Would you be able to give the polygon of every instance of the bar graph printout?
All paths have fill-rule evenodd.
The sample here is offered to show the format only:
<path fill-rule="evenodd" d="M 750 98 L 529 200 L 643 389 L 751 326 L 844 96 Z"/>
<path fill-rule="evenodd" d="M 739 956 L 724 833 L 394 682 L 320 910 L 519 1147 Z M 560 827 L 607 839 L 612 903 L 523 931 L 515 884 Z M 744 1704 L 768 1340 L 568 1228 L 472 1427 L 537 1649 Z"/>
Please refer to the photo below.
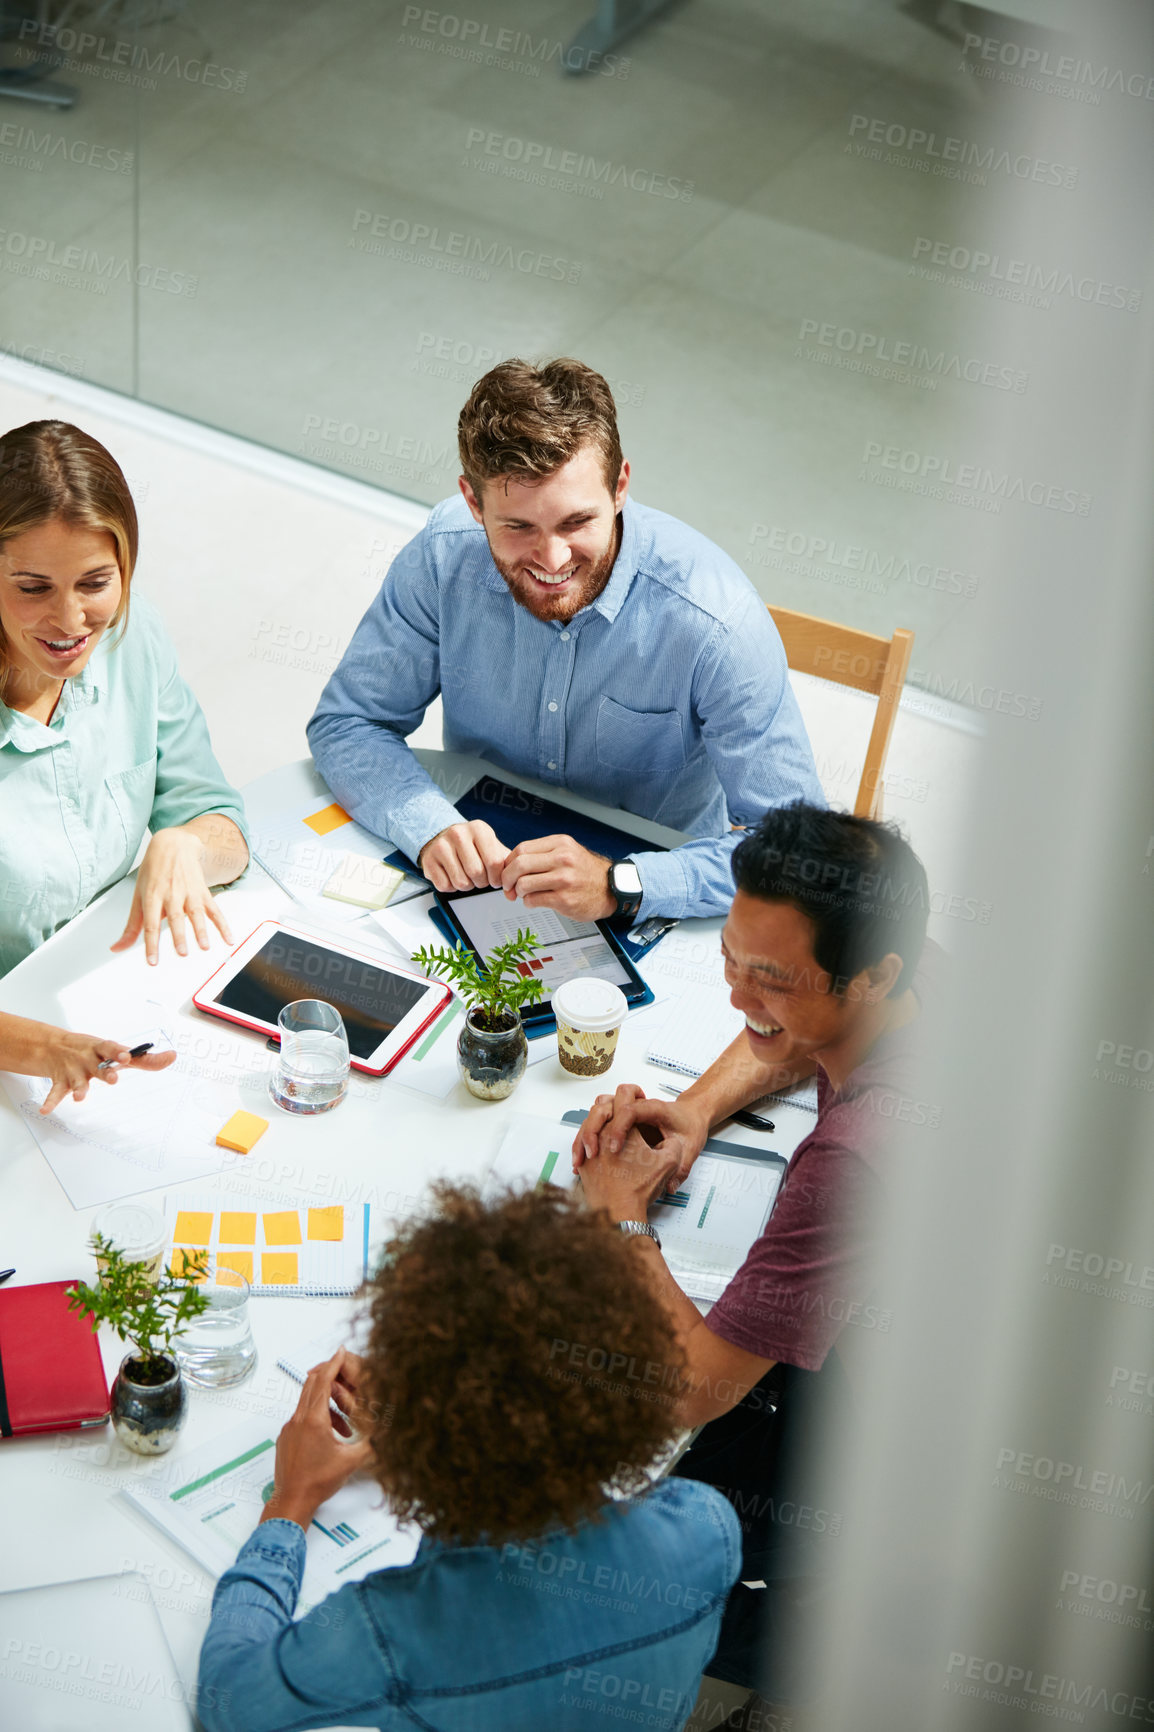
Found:
<path fill-rule="evenodd" d="M 649 1220 L 659 1234 L 667 1263 L 684 1290 L 693 1298 L 712 1301 L 718 1297 L 741 1264 L 767 1222 L 787 1166 L 782 1157 L 711 1139 L 678 1190 L 663 1193 L 650 1208 Z M 486 1177 L 485 1188 L 490 1195 L 504 1184 L 574 1186 L 571 1151 L 576 1125 L 531 1115 L 514 1116 Z"/>
<path fill-rule="evenodd" d="M 207 1445 L 165 1465 L 160 1474 L 125 1491 L 124 1495 L 210 1573 L 219 1576 L 234 1562 L 239 1549 L 251 1535 L 272 1492 L 276 1429 L 255 1421 L 228 1432 Z M 306 1566 L 295 1616 L 299 1617 L 350 1580 L 358 1580 L 375 1570 L 410 1563 L 421 1538 L 416 1528 L 402 1528 L 384 1508 L 379 1487 L 372 1481 L 358 1476 L 320 1507 L 306 1534 Z"/>

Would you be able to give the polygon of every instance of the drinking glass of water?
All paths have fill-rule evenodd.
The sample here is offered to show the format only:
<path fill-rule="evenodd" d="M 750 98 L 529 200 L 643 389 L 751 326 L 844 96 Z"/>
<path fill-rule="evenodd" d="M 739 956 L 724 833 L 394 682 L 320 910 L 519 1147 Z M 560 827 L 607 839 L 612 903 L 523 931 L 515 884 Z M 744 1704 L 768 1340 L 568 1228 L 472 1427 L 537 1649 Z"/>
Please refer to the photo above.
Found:
<path fill-rule="evenodd" d="M 231 1387 L 244 1381 L 255 1367 L 257 1355 L 248 1316 L 249 1282 L 240 1271 L 218 1265 L 212 1258 L 206 1279 L 199 1283 L 199 1290 L 208 1301 L 208 1309 L 193 1319 L 174 1345 L 175 1355 L 186 1377 L 193 1383 L 206 1388 Z"/>
<path fill-rule="evenodd" d="M 269 1083 L 270 1098 L 285 1111 L 311 1115 L 329 1110 L 341 1102 L 347 1090 L 350 1065 L 347 1035 L 340 1013 L 328 1003 L 314 999 L 303 999 L 284 1006 L 278 1016 L 280 1048 Z"/>

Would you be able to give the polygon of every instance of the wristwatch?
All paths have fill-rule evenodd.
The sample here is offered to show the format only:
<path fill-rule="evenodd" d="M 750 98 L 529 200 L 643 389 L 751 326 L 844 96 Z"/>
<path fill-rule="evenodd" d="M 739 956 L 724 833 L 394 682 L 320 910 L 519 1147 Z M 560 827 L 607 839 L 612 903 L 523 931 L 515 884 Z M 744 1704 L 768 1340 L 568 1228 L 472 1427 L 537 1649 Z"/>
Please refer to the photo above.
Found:
<path fill-rule="evenodd" d="M 661 1249 L 661 1242 L 659 1236 L 655 1230 L 647 1221 L 637 1220 L 626 1220 L 618 1222 L 619 1229 L 628 1236 L 646 1236 L 654 1240 L 659 1250 Z"/>
<path fill-rule="evenodd" d="M 622 859 L 610 864 L 608 875 L 608 886 L 617 903 L 617 913 L 632 919 L 638 912 L 641 906 L 643 891 L 639 872 L 632 860 Z"/>

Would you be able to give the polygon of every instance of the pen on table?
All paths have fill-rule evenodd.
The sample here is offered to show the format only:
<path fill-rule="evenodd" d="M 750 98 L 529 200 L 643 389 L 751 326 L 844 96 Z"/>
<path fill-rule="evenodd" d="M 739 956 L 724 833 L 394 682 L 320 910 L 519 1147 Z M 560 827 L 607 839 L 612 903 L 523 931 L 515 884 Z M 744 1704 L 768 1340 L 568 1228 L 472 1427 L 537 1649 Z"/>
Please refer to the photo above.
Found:
<path fill-rule="evenodd" d="M 16 1273 L 15 1267 L 0 1271 L 0 1283 L 4 1282 Z"/>
<path fill-rule="evenodd" d="M 153 1049 L 154 1042 L 144 1042 L 130 1050 L 130 1059 L 136 1059 Z M 98 1070 L 106 1070 L 114 1067 L 116 1061 L 108 1060 L 98 1063 Z"/>
<path fill-rule="evenodd" d="M 769 1132 L 775 1129 L 774 1121 L 745 1109 L 741 1109 L 726 1115 L 735 1122 L 755 1130 Z M 680 1088 L 662 1082 L 659 1086 L 662 1091 L 677 1097 L 683 1092 Z"/>

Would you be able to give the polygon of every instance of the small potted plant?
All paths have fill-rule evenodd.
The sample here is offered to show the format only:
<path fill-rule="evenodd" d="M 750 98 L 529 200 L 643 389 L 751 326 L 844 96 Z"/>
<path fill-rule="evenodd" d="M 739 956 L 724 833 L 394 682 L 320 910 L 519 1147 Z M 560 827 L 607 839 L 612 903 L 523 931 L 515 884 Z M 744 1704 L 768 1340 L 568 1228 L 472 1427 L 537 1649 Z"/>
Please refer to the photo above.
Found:
<path fill-rule="evenodd" d="M 130 1342 L 135 1350 L 123 1359 L 111 1391 L 111 1418 L 118 1436 L 130 1449 L 149 1456 L 171 1449 L 186 1416 L 186 1394 L 181 1372 L 172 1355 L 173 1342 L 209 1304 L 195 1283 L 207 1273 L 204 1253 L 185 1253 L 184 1274 L 178 1277 L 168 1265 L 159 1280 L 150 1280 L 149 1265 L 128 1260 L 119 1248 L 98 1234 L 92 1235 L 100 1269 L 95 1286 L 79 1283 L 68 1291 L 70 1308 L 90 1315 L 94 1333 L 101 1322 L 107 1322 L 122 1340 Z"/>
<path fill-rule="evenodd" d="M 526 965 L 540 942 L 529 930 L 518 930 L 514 938 L 494 948 L 479 966 L 474 954 L 458 943 L 453 949 L 419 949 L 411 960 L 426 972 L 451 981 L 469 1007 L 457 1046 L 459 1072 L 469 1091 L 478 1098 L 499 1101 L 512 1093 L 527 1068 L 527 1039 L 519 1013 L 522 1006 L 539 1000 L 544 990 L 541 981 Z"/>

